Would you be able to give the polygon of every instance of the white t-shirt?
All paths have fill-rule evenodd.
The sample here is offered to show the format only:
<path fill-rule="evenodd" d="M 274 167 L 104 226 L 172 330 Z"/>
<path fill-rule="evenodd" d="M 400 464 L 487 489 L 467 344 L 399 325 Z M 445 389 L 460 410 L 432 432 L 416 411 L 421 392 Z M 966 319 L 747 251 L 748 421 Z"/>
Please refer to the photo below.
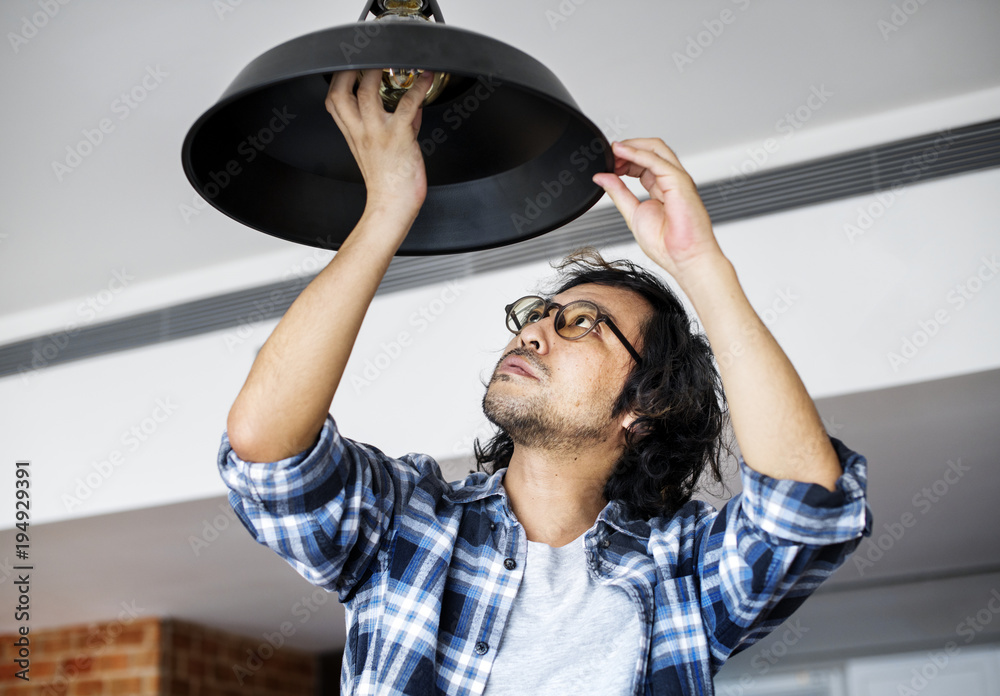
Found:
<path fill-rule="evenodd" d="M 485 688 L 484 696 L 598 696 L 627 695 L 632 693 L 641 641 L 641 625 L 638 611 L 623 589 L 597 583 L 587 566 L 583 534 L 569 544 L 556 548 L 540 542 L 528 541 L 524 573 Z"/>

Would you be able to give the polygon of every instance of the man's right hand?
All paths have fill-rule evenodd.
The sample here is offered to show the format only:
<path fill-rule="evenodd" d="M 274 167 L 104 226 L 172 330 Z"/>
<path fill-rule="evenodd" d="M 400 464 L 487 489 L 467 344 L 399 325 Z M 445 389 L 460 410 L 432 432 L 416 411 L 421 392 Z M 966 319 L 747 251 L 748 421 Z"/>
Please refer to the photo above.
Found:
<path fill-rule="evenodd" d="M 433 81 L 433 73 L 426 71 L 400 101 L 394 113 L 385 112 L 379 93 L 382 70 L 367 70 L 355 95 L 356 71 L 338 72 L 331 82 L 325 105 L 342 132 L 361 170 L 367 189 L 366 211 L 394 214 L 413 222 L 427 193 L 426 170 L 417 138 L 422 115 L 421 104 Z"/>
<path fill-rule="evenodd" d="M 247 461 L 270 462 L 296 455 L 315 444 L 341 380 L 367 309 L 392 259 L 417 216 L 427 193 L 426 173 L 417 138 L 421 117 L 421 104 L 433 78 L 426 73 L 401 101 L 393 114 L 385 111 L 378 93 L 381 70 L 367 71 L 356 97 L 353 93 L 355 72 L 337 73 L 327 96 L 326 105 L 346 139 L 364 177 L 368 195 L 363 216 L 327 267 L 301 292 L 262 347 L 241 390 L 230 411 L 227 424 L 228 437 L 236 455 Z"/>

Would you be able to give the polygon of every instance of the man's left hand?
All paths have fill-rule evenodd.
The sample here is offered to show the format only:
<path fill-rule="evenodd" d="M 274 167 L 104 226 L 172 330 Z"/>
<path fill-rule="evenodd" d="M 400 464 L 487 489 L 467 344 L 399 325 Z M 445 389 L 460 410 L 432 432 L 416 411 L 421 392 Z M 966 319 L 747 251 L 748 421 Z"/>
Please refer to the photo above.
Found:
<path fill-rule="evenodd" d="M 607 192 L 621 213 L 640 247 L 647 256 L 671 274 L 684 287 L 689 276 L 696 275 L 703 263 L 718 259 L 722 254 L 712 230 L 711 221 L 694 183 L 673 151 L 661 139 L 632 139 L 614 143 L 615 172 L 596 174 L 592 179 Z M 650 199 L 641 202 L 622 181 L 621 176 L 637 177 L 649 193 Z"/>
<path fill-rule="evenodd" d="M 594 175 L 594 181 L 606 190 L 625 219 L 641 249 L 676 279 L 696 310 L 713 350 L 731 352 L 719 362 L 719 370 L 729 407 L 730 416 L 741 454 L 751 467 L 770 477 L 817 483 L 833 491 L 843 470 L 815 407 L 795 369 L 749 303 L 730 264 L 717 244 L 709 217 L 692 180 L 672 150 L 659 139 L 636 139 L 614 144 L 615 172 Z M 640 202 L 619 177 L 628 175 L 639 178 L 651 199 Z"/>

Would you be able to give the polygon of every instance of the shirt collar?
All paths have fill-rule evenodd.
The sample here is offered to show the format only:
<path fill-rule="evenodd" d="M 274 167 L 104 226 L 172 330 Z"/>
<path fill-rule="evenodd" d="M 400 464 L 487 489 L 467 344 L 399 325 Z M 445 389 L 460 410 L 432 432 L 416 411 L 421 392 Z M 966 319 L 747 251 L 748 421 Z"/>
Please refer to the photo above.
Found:
<path fill-rule="evenodd" d="M 465 504 L 485 499 L 498 494 L 506 503 L 507 495 L 502 483 L 506 468 L 504 466 L 491 475 L 481 472 L 473 472 L 454 488 L 444 493 L 443 497 L 452 503 Z M 648 539 L 650 534 L 650 525 L 647 521 L 626 516 L 624 505 L 620 501 L 612 500 L 600 511 L 596 523 L 603 522 L 616 530 L 644 541 Z"/>
<path fill-rule="evenodd" d="M 625 507 L 619 500 L 611 500 L 598 515 L 597 523 L 603 522 L 618 531 L 634 537 L 642 541 L 648 540 L 650 533 L 650 526 L 648 521 L 628 516 L 625 511 Z"/>
<path fill-rule="evenodd" d="M 506 466 L 497 470 L 491 475 L 481 472 L 472 472 L 460 483 L 454 484 L 456 487 L 449 490 L 443 494 L 443 498 L 453 503 L 468 503 L 485 499 L 494 495 L 499 495 L 506 499 L 506 492 L 502 485 L 502 480 L 506 470 Z"/>

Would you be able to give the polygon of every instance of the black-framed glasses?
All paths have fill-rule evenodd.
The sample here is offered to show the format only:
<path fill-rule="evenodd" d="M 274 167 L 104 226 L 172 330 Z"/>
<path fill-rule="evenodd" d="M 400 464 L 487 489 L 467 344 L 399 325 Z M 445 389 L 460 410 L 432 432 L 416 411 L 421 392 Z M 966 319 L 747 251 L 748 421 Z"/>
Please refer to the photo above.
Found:
<path fill-rule="evenodd" d="M 587 300 L 579 300 L 563 305 L 550 301 L 538 296 L 525 296 L 505 307 L 507 328 L 516 335 L 527 325 L 540 321 L 548 315 L 554 307 L 557 311 L 554 320 L 556 334 L 567 340 L 577 340 L 583 338 L 603 322 L 623 344 L 638 365 L 643 362 L 640 356 L 609 316 L 603 313 L 596 304 Z"/>

